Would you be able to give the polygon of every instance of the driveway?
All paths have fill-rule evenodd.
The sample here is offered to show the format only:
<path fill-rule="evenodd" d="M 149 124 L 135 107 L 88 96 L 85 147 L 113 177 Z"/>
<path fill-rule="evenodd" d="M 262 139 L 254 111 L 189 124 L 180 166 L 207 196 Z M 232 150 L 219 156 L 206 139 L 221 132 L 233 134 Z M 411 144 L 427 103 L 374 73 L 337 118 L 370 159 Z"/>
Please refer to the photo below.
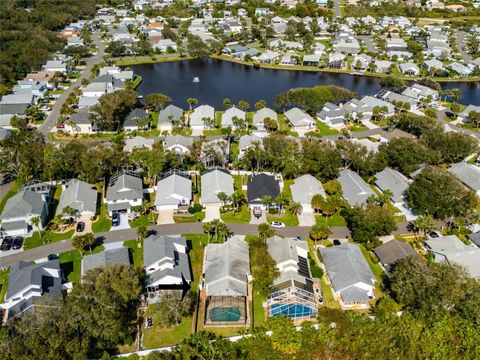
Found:
<path fill-rule="evenodd" d="M 127 213 L 121 213 L 120 216 L 120 222 L 119 226 L 113 227 L 112 226 L 111 231 L 125 230 L 131 228 L 129 224 L 129 218 Z"/>
<path fill-rule="evenodd" d="M 315 217 L 313 213 L 303 212 L 298 216 L 299 220 L 299 226 L 313 226 L 316 222 Z"/>
<path fill-rule="evenodd" d="M 166 209 L 164 210 L 160 210 L 158 213 L 157 223 L 158 225 L 167 224 L 171 224 L 175 223 L 174 219 L 173 218 L 173 209 Z"/>
<path fill-rule="evenodd" d="M 252 209 L 251 212 L 251 219 L 250 224 L 257 224 L 257 225 L 262 223 L 266 223 L 267 221 L 266 211 L 262 209 L 262 213 L 260 217 L 258 218 L 254 216 L 253 211 Z"/>
<path fill-rule="evenodd" d="M 343 17 L 342 16 L 341 9 L 340 10 L 340 5 L 339 1 L 341 0 L 333 0 L 335 12 L 335 16 L 339 18 Z"/>
<path fill-rule="evenodd" d="M 80 77 L 64 91 L 56 101 L 50 113 L 46 119 L 40 126 L 38 129 L 40 132 L 46 136 L 53 128 L 56 124 L 57 119 L 60 117 L 60 111 L 62 106 L 71 93 L 80 86 L 83 79 L 88 79 L 92 72 L 93 66 L 103 61 L 103 57 L 105 49 L 105 45 L 101 41 L 99 36 L 100 34 L 98 31 L 92 34 L 92 39 L 97 46 L 97 54 L 87 59 L 85 68 L 82 73 Z"/>
<path fill-rule="evenodd" d="M 220 205 L 214 204 L 209 204 L 205 206 L 205 220 L 204 218 L 203 222 L 209 222 L 215 219 L 220 219 Z"/>

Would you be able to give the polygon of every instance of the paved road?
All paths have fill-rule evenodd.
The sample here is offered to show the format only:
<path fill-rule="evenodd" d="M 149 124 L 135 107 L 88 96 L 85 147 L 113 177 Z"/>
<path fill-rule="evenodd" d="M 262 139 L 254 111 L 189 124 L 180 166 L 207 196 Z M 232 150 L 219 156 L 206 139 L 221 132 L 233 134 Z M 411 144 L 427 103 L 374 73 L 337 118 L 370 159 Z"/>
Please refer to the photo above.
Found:
<path fill-rule="evenodd" d="M 471 56 L 464 50 L 463 49 L 464 46 L 466 46 L 465 39 L 465 33 L 462 31 L 457 31 L 456 34 L 456 44 L 459 52 L 465 62 L 468 62 L 472 60 Z"/>
<path fill-rule="evenodd" d="M 64 91 L 56 101 L 50 113 L 47 118 L 42 124 L 38 130 L 46 136 L 56 124 L 57 119 L 60 117 L 60 111 L 62 106 L 70 94 L 81 85 L 82 80 L 90 77 L 93 67 L 97 64 L 103 61 L 103 57 L 105 49 L 105 45 L 101 41 L 99 36 L 100 32 L 96 32 L 92 34 L 92 39 L 97 46 L 97 54 L 91 57 L 86 60 L 86 66 L 81 75 L 69 88 Z"/>
<path fill-rule="evenodd" d="M 45 258 L 50 254 L 58 254 L 67 251 L 72 250 L 71 240 L 64 240 L 6 256 L 0 258 L 0 268 L 9 267 L 20 261 L 33 261 L 39 259 Z M 176 223 L 178 224 L 155 225 L 150 227 L 149 230 L 159 235 L 188 234 L 194 234 L 203 233 L 203 223 Z M 127 229 L 96 234 L 97 242 L 103 244 L 117 242 L 122 242 L 136 238 L 136 229 Z M 309 236 L 310 227 L 289 227 L 282 229 L 277 229 L 277 234 L 287 237 L 295 237 L 299 235 L 305 238 Z M 235 234 L 242 235 L 257 234 L 257 225 L 228 223 L 228 228 Z M 350 233 L 347 227 L 333 227 L 331 238 L 347 238 Z M 394 232 L 400 234 L 408 233 L 407 222 L 397 223 L 398 229 Z"/>
<path fill-rule="evenodd" d="M 340 0 L 333 0 L 335 13 L 336 17 L 341 18 L 342 16 L 341 10 L 340 7 Z"/>

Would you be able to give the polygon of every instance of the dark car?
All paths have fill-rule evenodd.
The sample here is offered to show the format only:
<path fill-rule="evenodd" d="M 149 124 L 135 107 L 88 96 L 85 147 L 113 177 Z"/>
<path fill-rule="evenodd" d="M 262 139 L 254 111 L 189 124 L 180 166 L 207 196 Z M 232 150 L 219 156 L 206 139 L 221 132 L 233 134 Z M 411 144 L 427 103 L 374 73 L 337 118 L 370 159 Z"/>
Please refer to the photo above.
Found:
<path fill-rule="evenodd" d="M 78 222 L 76 227 L 76 231 L 79 232 L 83 232 L 85 228 L 85 223 L 83 222 Z"/>
<path fill-rule="evenodd" d="M 13 239 L 12 248 L 12 249 L 17 250 L 22 248 L 24 239 L 20 236 L 18 236 Z"/>
<path fill-rule="evenodd" d="M 115 213 L 112 214 L 112 226 L 119 226 L 120 224 L 120 214 L 115 212 Z"/>
<path fill-rule="evenodd" d="M 48 261 L 50 261 L 58 259 L 58 255 L 54 254 L 51 254 L 47 256 Z"/>
<path fill-rule="evenodd" d="M 338 239 L 334 239 L 333 241 L 333 245 L 337 246 L 340 245 L 341 245 L 341 243 Z"/>
<path fill-rule="evenodd" d="M 9 236 L 7 236 L 2 240 L 2 244 L 0 246 L 0 250 L 3 251 L 7 251 L 11 249 L 13 241 L 13 238 Z"/>

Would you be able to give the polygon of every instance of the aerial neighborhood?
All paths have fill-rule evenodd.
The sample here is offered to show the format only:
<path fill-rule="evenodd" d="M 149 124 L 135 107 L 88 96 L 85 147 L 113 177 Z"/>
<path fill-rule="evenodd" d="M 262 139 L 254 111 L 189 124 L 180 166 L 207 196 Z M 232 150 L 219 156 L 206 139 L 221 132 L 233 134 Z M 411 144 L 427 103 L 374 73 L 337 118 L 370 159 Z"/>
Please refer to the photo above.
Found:
<path fill-rule="evenodd" d="M 351 359 L 392 358 L 474 359 L 480 352 L 480 102 L 480 1 L 447 1 L 279 0 L 246 1 L 88 0 L 82 2 L 5 0 L 5 14 L 2 18 L 0 74 L 0 359 L 90 359 L 94 358 L 165 359 L 216 358 L 254 359 L 312 358 Z"/>

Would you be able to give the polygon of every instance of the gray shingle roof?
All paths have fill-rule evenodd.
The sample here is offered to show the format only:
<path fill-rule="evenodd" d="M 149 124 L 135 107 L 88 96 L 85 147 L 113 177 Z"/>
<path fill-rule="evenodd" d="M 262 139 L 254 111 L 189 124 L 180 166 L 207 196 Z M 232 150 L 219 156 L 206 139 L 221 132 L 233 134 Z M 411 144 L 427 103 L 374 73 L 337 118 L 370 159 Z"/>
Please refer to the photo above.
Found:
<path fill-rule="evenodd" d="M 222 127 L 233 126 L 233 118 L 236 117 L 241 120 L 245 120 L 246 116 L 245 112 L 233 106 L 225 111 L 222 115 L 221 117 L 221 121 Z"/>
<path fill-rule="evenodd" d="M 160 111 L 158 125 L 165 124 L 171 124 L 171 122 L 169 118 L 170 116 L 173 121 L 182 119 L 183 115 L 183 109 L 174 105 L 170 104 L 162 110 Z"/>
<path fill-rule="evenodd" d="M 143 199 L 143 183 L 141 178 L 128 174 L 121 174 L 114 180 L 109 189 L 107 193 L 107 201 L 122 200 L 126 199 L 128 200 Z"/>
<path fill-rule="evenodd" d="M 314 119 L 308 114 L 304 111 L 298 108 L 294 107 L 286 112 L 284 114 L 288 121 L 295 127 L 303 126 L 307 126 L 314 122 Z"/>
<path fill-rule="evenodd" d="M 71 115 L 69 119 L 65 122 L 68 124 L 71 121 L 78 125 L 83 124 L 91 124 L 92 120 L 90 116 L 90 109 L 89 107 L 85 107 L 80 109 L 75 113 Z"/>
<path fill-rule="evenodd" d="M 475 165 L 469 164 L 465 162 L 461 162 L 452 165 L 448 170 L 455 175 L 460 181 L 470 188 L 477 192 L 480 191 L 480 168 Z"/>
<path fill-rule="evenodd" d="M 182 199 L 190 200 L 192 197 L 192 182 L 190 178 L 187 178 L 176 173 L 174 173 L 162 179 L 158 182 L 155 200 L 155 206 L 164 205 L 175 205 L 180 204 Z"/>
<path fill-rule="evenodd" d="M 262 198 L 262 197 L 267 195 L 272 197 L 273 200 L 279 195 L 280 191 L 279 185 L 274 176 L 263 173 L 253 176 L 249 176 L 249 181 L 247 187 L 247 194 L 248 202 L 251 203 L 251 202 Z"/>
<path fill-rule="evenodd" d="M 368 301 L 368 295 L 366 290 L 363 290 L 356 285 L 361 283 L 372 286 L 376 280 L 373 273 L 360 250 L 358 245 L 351 244 L 347 243 L 342 245 L 325 248 L 320 248 L 320 252 L 327 271 L 335 291 L 341 293 L 342 299 L 346 302 L 355 302 Z"/>
<path fill-rule="evenodd" d="M 368 184 L 356 173 L 348 169 L 341 171 L 338 180 L 342 186 L 344 199 L 352 206 L 364 204 L 368 198 L 370 196 L 375 194 Z"/>
<path fill-rule="evenodd" d="M 310 205 L 312 199 L 314 195 L 321 194 L 325 199 L 326 195 L 323 187 L 321 182 L 313 176 L 309 174 L 305 174 L 305 175 L 298 177 L 290 187 L 291 192 L 293 201 L 298 202 L 301 204 L 306 204 Z"/>
<path fill-rule="evenodd" d="M 41 194 L 35 192 L 29 189 L 24 189 L 9 199 L 8 200 L 0 217 L 2 220 L 12 218 L 22 217 L 31 215 L 36 216 L 40 216 L 42 213 L 46 202 L 44 198 Z"/>
<path fill-rule="evenodd" d="M 269 118 L 276 121 L 278 117 L 277 118 L 277 113 L 273 110 L 269 108 L 263 108 L 259 110 L 253 115 L 253 124 L 254 126 L 259 125 L 263 125 L 264 121 L 265 118 Z"/>
<path fill-rule="evenodd" d="M 178 251 L 176 247 L 187 248 L 187 243 L 185 237 L 175 236 L 159 236 L 151 235 L 144 240 L 144 264 L 147 271 L 149 267 L 158 262 L 171 262 L 174 264 L 173 268 L 167 268 L 162 270 L 158 270 L 147 275 L 146 282 L 147 286 L 167 276 L 175 277 L 180 279 L 182 278 L 188 282 L 192 282 L 192 276 L 189 263 L 188 254 Z"/>
<path fill-rule="evenodd" d="M 164 145 L 165 149 L 168 149 L 175 146 L 179 145 L 188 148 L 193 144 L 194 140 L 192 137 L 188 137 L 180 135 L 171 135 L 164 138 Z"/>
<path fill-rule="evenodd" d="M 225 193 L 229 196 L 233 194 L 234 190 L 234 182 L 233 178 L 229 172 L 225 170 L 221 169 L 215 169 L 204 172 L 201 177 L 201 198 L 202 204 L 211 203 L 219 203 L 220 201 L 218 198 L 217 194 L 221 192 Z"/>
<path fill-rule="evenodd" d="M 103 267 L 109 265 L 118 265 L 116 264 L 130 265 L 130 262 L 128 248 L 122 247 L 117 249 L 105 250 L 101 252 L 83 257 L 82 262 L 82 266 L 81 271 L 82 277 L 90 270 L 94 269 L 98 267 Z"/>
<path fill-rule="evenodd" d="M 204 125 L 202 119 L 205 118 L 215 119 L 215 111 L 213 107 L 209 105 L 202 105 L 194 109 L 190 116 L 190 126 L 202 126 Z"/>
<path fill-rule="evenodd" d="M 386 266 L 391 266 L 396 262 L 407 257 L 412 256 L 418 257 L 418 254 L 409 243 L 393 239 L 382 245 L 377 247 L 373 250 L 379 259 L 382 264 Z"/>
<path fill-rule="evenodd" d="M 95 214 L 97 206 L 97 200 L 98 192 L 93 189 L 91 185 L 83 181 L 77 179 L 73 179 L 68 182 L 65 186 L 65 188 L 62 193 L 57 207 L 56 214 L 61 214 L 66 207 L 70 207 L 76 210 L 80 213 L 87 212 Z"/>
<path fill-rule="evenodd" d="M 123 149 L 123 150 L 128 152 L 133 150 L 135 149 L 139 149 L 146 148 L 151 149 L 154 143 L 154 139 L 146 138 L 139 136 L 135 136 L 134 138 L 130 138 L 125 140 L 125 145 Z"/>
<path fill-rule="evenodd" d="M 247 288 L 248 284 L 247 279 L 247 274 L 250 273 L 250 266 L 248 245 L 241 237 L 235 236 L 222 244 L 208 244 L 205 250 L 204 270 L 205 276 L 205 283 L 207 290 L 207 296 L 247 296 L 248 293 Z"/>
<path fill-rule="evenodd" d="M 387 167 L 383 170 L 375 175 L 376 179 L 375 184 L 381 191 L 390 190 L 393 194 L 392 198 L 393 202 L 398 203 L 403 202 L 403 198 L 404 192 L 409 188 L 409 183 L 406 177 L 397 171 Z"/>
<path fill-rule="evenodd" d="M 124 127 L 136 127 L 137 125 L 135 121 L 137 120 L 135 119 L 144 119 L 146 118 L 148 114 L 144 109 L 140 108 L 136 108 L 132 110 L 131 110 L 129 114 L 126 117 L 124 121 Z"/>

